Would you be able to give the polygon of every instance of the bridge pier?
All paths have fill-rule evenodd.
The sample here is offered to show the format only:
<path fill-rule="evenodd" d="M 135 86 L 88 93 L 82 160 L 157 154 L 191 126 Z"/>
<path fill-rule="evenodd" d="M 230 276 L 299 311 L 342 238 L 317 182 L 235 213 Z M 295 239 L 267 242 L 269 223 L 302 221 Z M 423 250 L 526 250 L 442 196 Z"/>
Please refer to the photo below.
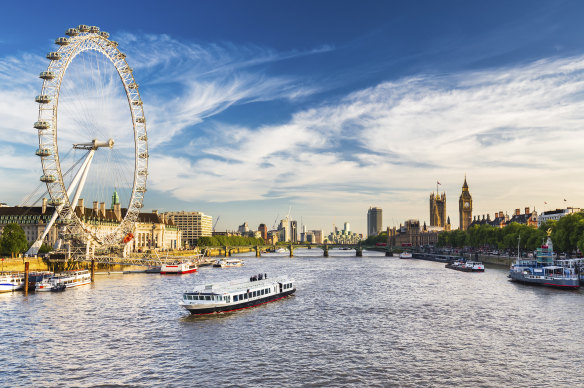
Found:
<path fill-rule="evenodd" d="M 329 253 L 328 244 L 325 244 L 323 250 L 323 257 L 329 257 Z"/>
<path fill-rule="evenodd" d="M 293 253 L 293 246 L 291 243 L 289 246 L 289 257 L 293 257 L 294 256 Z"/>
<path fill-rule="evenodd" d="M 230 251 L 228 247 L 226 246 L 224 247 L 225 253 L 225 257 L 229 257 L 230 255 Z"/>
<path fill-rule="evenodd" d="M 257 257 L 261 257 L 260 249 L 258 245 L 256 245 L 255 250 L 255 256 Z"/>
<path fill-rule="evenodd" d="M 91 280 L 92 284 L 94 282 L 95 266 L 95 260 L 96 259 L 92 258 L 91 263 Z"/>
<path fill-rule="evenodd" d="M 361 246 L 357 246 L 355 249 L 356 253 L 356 257 L 362 257 L 363 255 L 363 250 Z"/>

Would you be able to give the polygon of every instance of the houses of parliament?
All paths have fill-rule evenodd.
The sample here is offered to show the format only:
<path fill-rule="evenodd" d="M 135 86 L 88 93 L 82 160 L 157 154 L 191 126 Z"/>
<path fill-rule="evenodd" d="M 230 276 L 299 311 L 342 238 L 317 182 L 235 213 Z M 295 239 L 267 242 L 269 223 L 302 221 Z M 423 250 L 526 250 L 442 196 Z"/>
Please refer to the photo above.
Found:
<path fill-rule="evenodd" d="M 436 194 L 432 193 L 430 195 L 430 226 L 442 228 L 442 230 L 451 230 L 450 220 L 446 213 L 446 195 L 443 191 L 441 195 L 437 190 Z M 465 176 L 461 194 L 459 198 L 459 230 L 467 230 L 472 222 L 472 199 Z"/>

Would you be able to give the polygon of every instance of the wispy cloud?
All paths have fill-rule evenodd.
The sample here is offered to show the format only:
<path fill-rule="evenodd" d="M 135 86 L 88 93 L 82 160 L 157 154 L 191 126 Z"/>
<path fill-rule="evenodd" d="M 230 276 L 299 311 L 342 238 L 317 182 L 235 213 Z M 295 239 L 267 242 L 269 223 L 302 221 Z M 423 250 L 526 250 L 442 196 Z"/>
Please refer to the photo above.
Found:
<path fill-rule="evenodd" d="M 127 53 L 129 63 L 140 86 L 145 104 L 151 151 L 155 152 L 159 145 L 170 141 L 183 131 L 235 105 L 261 101 L 282 100 L 293 101 L 316 92 L 318 88 L 293 75 L 272 75 L 267 70 L 270 63 L 330 51 L 333 47 L 325 46 L 306 51 L 279 52 L 254 45 L 237 46 L 228 42 L 217 44 L 201 44 L 181 42 L 166 35 L 156 35 L 121 33 L 111 36 L 118 40 L 120 49 Z M 33 97 L 40 92 L 42 83 L 37 76 L 41 71 L 46 70 L 47 60 L 41 56 L 29 54 L 23 55 L 0 58 L 0 139 L 2 143 L 31 149 L 31 155 L 37 143 L 37 132 L 32 126 L 37 117 L 38 107 Z M 81 71 L 90 64 L 79 56 L 73 63 L 66 76 L 65 82 L 67 86 L 60 105 L 59 144 L 83 141 L 79 132 L 89 128 L 89 136 L 93 137 L 100 127 L 118 128 L 127 105 L 112 106 L 113 97 L 103 104 L 90 98 L 97 95 L 108 96 L 112 90 L 111 77 L 99 69 L 97 80 L 103 82 L 101 91 L 91 91 L 96 81 L 88 81 L 80 71 L 74 72 L 75 63 L 81 61 Z M 14 187 L 21 187 L 20 192 L 26 192 L 28 181 L 37 182 L 38 172 L 19 181 Z M 86 101 L 78 104 L 68 104 L 78 100 L 83 94 L 87 95 Z M 95 112 L 78 112 L 83 108 L 96 108 Z M 99 117 L 99 123 L 90 123 L 92 117 Z M 67 136 L 68 127 L 77 128 Z M 104 107 L 110 108 L 110 112 L 103 112 Z M 117 141 L 117 149 L 123 142 Z M 33 155 L 30 160 L 39 161 Z M 127 110 L 128 123 L 131 118 Z"/>
<path fill-rule="evenodd" d="M 183 200 L 223 201 L 252 200 L 273 197 L 295 197 L 325 205 L 332 198 L 356 203 L 361 208 L 373 202 L 383 202 L 392 208 L 406 198 L 418 198 L 419 203 L 389 210 L 404 216 L 426 217 L 424 202 L 437 177 L 458 196 L 464 173 L 468 173 L 477 197 L 476 210 L 484 212 L 498 210 L 501 201 L 516 203 L 518 208 L 567 191 L 583 193 L 584 187 L 576 187 L 565 177 L 584 172 L 578 157 L 584 144 L 584 57 L 540 61 L 521 66 L 441 76 L 425 75 L 384 83 L 349 94 L 336 102 L 296 113 L 288 123 L 250 128 L 216 125 L 215 135 L 207 139 L 209 146 L 201 150 L 211 157 L 197 160 L 175 159 L 171 157 L 153 158 L 152 165 L 156 171 L 172 171 L 172 166 L 181 166 L 179 174 L 154 175 L 152 181 L 157 190 L 167 190 Z M 225 190 L 226 181 L 238 190 Z M 187 183 L 197 181 L 197 189 Z"/>

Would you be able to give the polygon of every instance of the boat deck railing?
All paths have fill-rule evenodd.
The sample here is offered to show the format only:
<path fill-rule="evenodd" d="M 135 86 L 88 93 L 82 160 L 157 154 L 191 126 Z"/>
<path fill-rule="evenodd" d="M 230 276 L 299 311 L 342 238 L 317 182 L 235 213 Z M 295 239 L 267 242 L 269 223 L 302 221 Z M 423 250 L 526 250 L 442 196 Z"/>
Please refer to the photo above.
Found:
<path fill-rule="evenodd" d="M 195 286 L 193 290 L 188 292 L 224 293 L 227 292 L 235 292 L 243 290 L 259 288 L 263 285 L 271 285 L 274 283 L 293 282 L 294 280 L 284 276 L 273 278 L 269 278 L 255 281 L 251 281 L 248 279 L 238 279 L 226 282 L 217 283 Z"/>

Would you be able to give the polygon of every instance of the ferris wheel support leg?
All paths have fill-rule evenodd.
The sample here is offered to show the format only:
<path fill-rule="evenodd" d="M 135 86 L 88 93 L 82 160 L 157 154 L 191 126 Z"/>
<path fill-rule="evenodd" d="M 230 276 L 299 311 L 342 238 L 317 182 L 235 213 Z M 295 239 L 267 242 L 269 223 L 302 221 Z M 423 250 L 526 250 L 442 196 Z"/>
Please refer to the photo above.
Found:
<path fill-rule="evenodd" d="M 71 203 L 72 208 L 75 209 L 76 206 L 86 181 L 89 170 L 95 151 L 93 148 L 88 154 L 83 166 L 81 167 L 79 172 L 82 172 L 81 178 L 79 184 L 77 186 L 73 200 Z M 68 191 L 69 197 L 70 195 Z"/>
<path fill-rule="evenodd" d="M 73 191 L 77 186 L 76 199 L 74 200 L 75 206 L 81 192 L 78 188 L 84 185 L 88 170 L 94 154 L 95 150 L 91 150 L 77 173 L 71 183 L 67 191 L 67 195 L 69 196 L 73 195 Z M 58 216 L 60 211 L 63 207 L 63 205 L 59 205 L 55 210 L 50 220 L 47 224 L 42 235 L 36 240 L 26 253 L 28 255 L 36 255 L 40 249 L 45 238 L 54 224 Z M 82 184 L 77 187 L 80 180 L 82 180 Z M 56 243 L 54 247 L 58 247 Z"/>

